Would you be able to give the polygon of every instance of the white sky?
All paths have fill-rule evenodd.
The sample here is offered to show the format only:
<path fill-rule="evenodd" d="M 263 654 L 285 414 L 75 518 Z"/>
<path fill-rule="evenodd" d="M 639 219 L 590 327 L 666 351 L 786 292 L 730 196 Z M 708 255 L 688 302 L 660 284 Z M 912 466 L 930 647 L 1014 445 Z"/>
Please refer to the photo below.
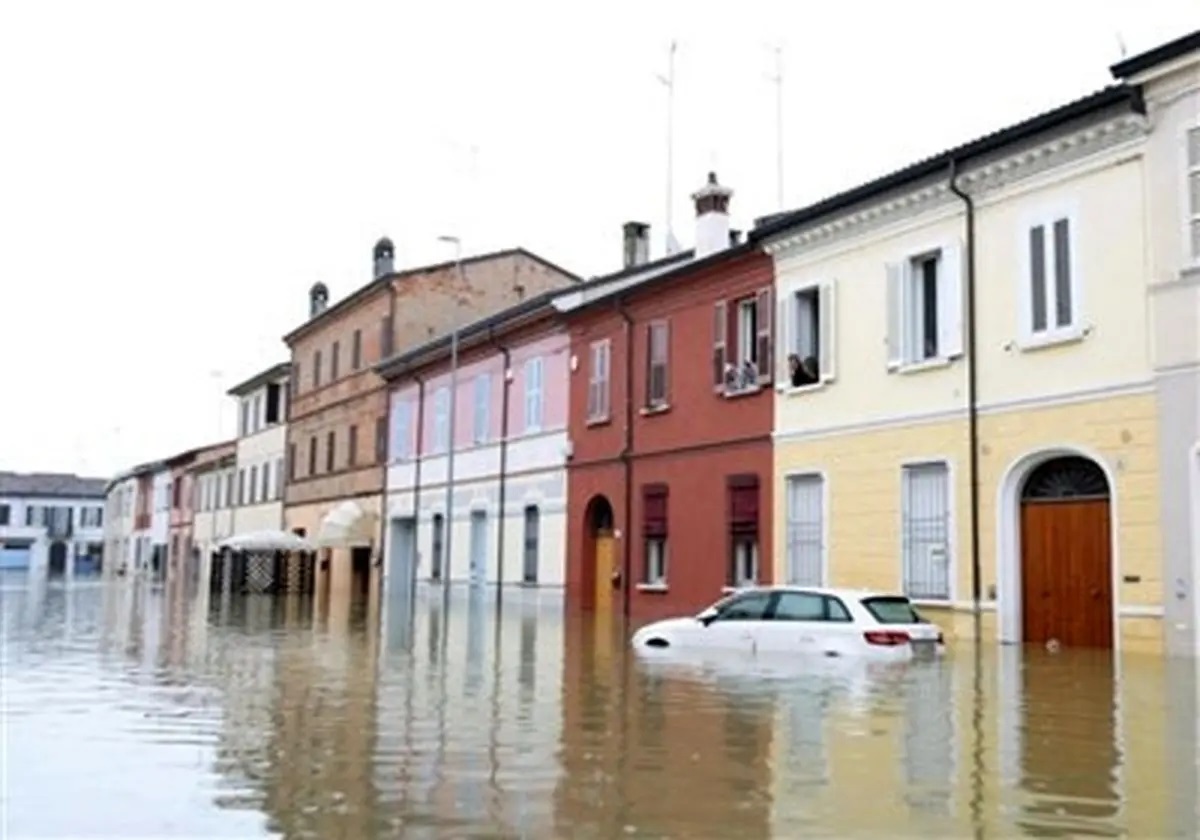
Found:
<path fill-rule="evenodd" d="M 651 223 L 655 255 L 664 247 L 666 90 L 654 77 L 665 72 L 668 43 L 678 38 L 674 209 L 676 234 L 686 248 L 694 238 L 688 196 L 712 167 L 734 190 L 735 227 L 777 209 L 773 45 L 783 46 L 786 206 L 798 206 L 1102 87 L 1119 52 L 1118 32 L 1132 55 L 1200 26 L 1200 0 L 1009 0 L 1005 2 L 628 2 L 326 3 L 5 0 L 0 12 L 0 469 L 78 471 L 103 475 L 234 432 L 229 386 L 286 357 L 280 337 L 304 319 L 308 286 L 323 279 L 336 299 L 369 281 L 371 246 L 385 232 L 395 241 L 401 267 L 450 257 L 436 236 L 459 231 L 467 253 L 522 245 L 585 276 L 619 268 L 621 223 L 632 218 Z"/>

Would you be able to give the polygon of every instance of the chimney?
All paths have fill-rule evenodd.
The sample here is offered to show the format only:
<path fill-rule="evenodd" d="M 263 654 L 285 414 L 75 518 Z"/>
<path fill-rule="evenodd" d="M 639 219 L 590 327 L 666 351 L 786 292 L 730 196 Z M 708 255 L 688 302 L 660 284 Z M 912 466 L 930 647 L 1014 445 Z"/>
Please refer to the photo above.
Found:
<path fill-rule="evenodd" d="M 642 265 L 649 261 L 649 224 L 631 221 L 623 224 L 623 263 L 625 268 Z"/>
<path fill-rule="evenodd" d="M 731 189 L 719 184 L 715 173 L 710 171 L 706 184 L 691 196 L 696 206 L 696 227 L 695 258 L 699 259 L 729 247 L 730 241 L 730 219 L 728 213 L 729 200 L 733 193 Z"/>
<path fill-rule="evenodd" d="M 730 247 L 735 247 L 741 243 L 743 231 L 731 228 L 729 238 L 729 243 Z"/>
<path fill-rule="evenodd" d="M 373 276 L 375 280 L 392 273 L 394 269 L 394 247 L 392 242 L 388 237 L 383 237 L 375 244 L 373 252 L 374 269 Z"/>
<path fill-rule="evenodd" d="M 324 312 L 328 305 L 329 291 L 324 283 L 318 282 L 311 287 L 309 294 L 310 311 L 310 318 L 314 318 Z"/>

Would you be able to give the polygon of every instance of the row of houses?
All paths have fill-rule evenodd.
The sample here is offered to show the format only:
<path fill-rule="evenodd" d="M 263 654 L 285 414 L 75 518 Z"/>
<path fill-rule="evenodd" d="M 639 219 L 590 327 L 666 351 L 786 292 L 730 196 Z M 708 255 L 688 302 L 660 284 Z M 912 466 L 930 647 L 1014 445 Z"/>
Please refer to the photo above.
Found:
<path fill-rule="evenodd" d="M 192 546 L 241 529 L 238 505 L 272 493 L 281 525 L 322 545 L 321 588 L 333 598 L 378 597 L 422 580 L 563 587 L 572 607 L 637 616 L 693 610 L 742 585 L 782 581 L 902 590 L 956 629 L 976 621 L 997 640 L 1200 652 L 1200 173 L 1200 32 L 1115 64 L 1114 85 L 804 208 L 759 219 L 744 237 L 730 228 L 732 190 L 712 174 L 695 193 L 695 247 L 651 260 L 648 225 L 625 225 L 621 270 L 585 280 L 522 248 L 399 271 L 390 240 L 375 245 L 371 282 L 332 305 L 324 284 L 310 290 L 310 318 L 284 338 L 291 360 L 278 368 L 277 449 L 262 450 L 256 483 L 238 440 L 206 467 L 215 512 L 202 537 L 198 509 L 192 515 Z"/>
<path fill-rule="evenodd" d="M 105 479 L 58 473 L 21 473 L 0 471 L 0 580 L 7 576 L 66 579 L 97 573 L 102 560 L 105 494 Z"/>

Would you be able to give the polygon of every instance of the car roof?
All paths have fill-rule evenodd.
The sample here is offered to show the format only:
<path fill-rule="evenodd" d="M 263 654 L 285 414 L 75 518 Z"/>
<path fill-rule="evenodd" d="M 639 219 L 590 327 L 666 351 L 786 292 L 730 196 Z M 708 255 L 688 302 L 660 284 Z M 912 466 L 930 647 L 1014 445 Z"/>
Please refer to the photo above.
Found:
<path fill-rule="evenodd" d="M 900 593 L 890 593 L 876 590 L 857 588 L 808 586 L 792 585 L 762 585 L 742 588 L 731 594 L 739 592 L 759 591 L 766 592 L 798 592 L 833 596 L 851 600 L 861 600 L 871 598 L 908 598 Z"/>

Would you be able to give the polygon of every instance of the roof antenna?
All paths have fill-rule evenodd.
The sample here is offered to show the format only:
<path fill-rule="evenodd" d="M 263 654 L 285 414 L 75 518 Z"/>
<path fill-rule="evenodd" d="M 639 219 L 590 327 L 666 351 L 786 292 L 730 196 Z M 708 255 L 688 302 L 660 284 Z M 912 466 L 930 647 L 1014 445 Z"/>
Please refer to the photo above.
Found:
<path fill-rule="evenodd" d="M 775 62 L 774 67 L 774 73 L 767 76 L 768 81 L 772 82 L 775 87 L 776 131 L 777 157 L 776 161 L 777 193 L 777 204 L 780 211 L 784 210 L 784 149 L 783 126 L 783 74 L 782 45 L 775 45 L 773 49 Z"/>
<path fill-rule="evenodd" d="M 670 255 L 679 251 L 678 244 L 674 237 L 672 220 L 673 192 L 673 133 L 675 78 L 675 58 L 677 42 L 673 39 L 670 44 L 668 56 L 668 71 L 666 75 L 657 75 L 658 80 L 667 88 L 667 162 L 666 185 L 666 254 Z"/>
<path fill-rule="evenodd" d="M 1124 59 L 1127 55 L 1127 49 L 1126 44 L 1119 30 L 1116 35 L 1121 58 Z"/>

